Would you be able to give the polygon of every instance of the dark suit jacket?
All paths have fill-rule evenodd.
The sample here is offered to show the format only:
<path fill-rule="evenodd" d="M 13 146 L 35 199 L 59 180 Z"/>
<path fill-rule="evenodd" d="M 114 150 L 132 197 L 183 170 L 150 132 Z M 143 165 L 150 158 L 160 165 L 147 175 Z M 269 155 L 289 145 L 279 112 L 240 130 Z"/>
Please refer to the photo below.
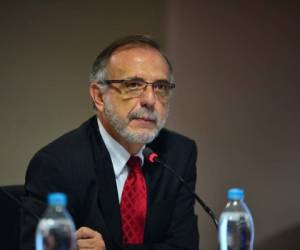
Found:
<path fill-rule="evenodd" d="M 46 206 L 46 197 L 49 192 L 65 192 L 68 197 L 68 209 L 74 220 L 76 227 L 86 226 L 98 231 L 103 235 L 107 250 L 130 249 L 198 249 L 198 238 L 197 219 L 194 213 L 194 199 L 173 175 L 161 166 L 145 162 L 143 167 L 147 188 L 147 212 L 144 241 L 143 245 L 122 246 L 121 224 L 117 191 L 112 163 L 109 154 L 99 133 L 96 117 L 93 117 L 78 128 L 62 136 L 42 149 L 34 156 L 29 165 L 26 174 L 25 187 L 27 195 L 23 199 L 23 204 L 36 214 L 41 216 Z M 197 155 L 195 143 L 191 140 L 168 130 L 163 129 L 155 140 L 148 145 L 171 167 L 186 180 L 189 186 L 194 190 L 196 178 L 196 169 L 195 165 Z M 21 220 L 21 249 L 33 249 L 33 240 L 37 222 L 31 215 L 24 211 Z"/>

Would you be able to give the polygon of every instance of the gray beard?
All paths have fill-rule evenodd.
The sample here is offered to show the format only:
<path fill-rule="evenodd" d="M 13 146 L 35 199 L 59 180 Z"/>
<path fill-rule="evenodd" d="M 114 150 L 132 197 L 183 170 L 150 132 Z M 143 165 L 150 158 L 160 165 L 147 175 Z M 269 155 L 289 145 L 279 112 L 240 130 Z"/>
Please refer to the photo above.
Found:
<path fill-rule="evenodd" d="M 128 116 L 126 121 L 117 116 L 115 112 L 114 113 L 114 108 L 109 99 L 106 95 L 103 96 L 104 106 L 104 113 L 109 122 L 116 132 L 127 141 L 131 143 L 135 143 L 144 144 L 149 143 L 155 139 L 159 132 L 164 126 L 168 116 L 168 106 L 167 111 L 165 117 L 162 119 L 160 119 L 156 112 L 152 108 L 142 107 L 137 110 L 132 112 Z M 131 120 L 135 118 L 140 118 L 145 117 L 156 121 L 156 127 L 152 131 L 146 132 L 136 132 L 128 130 L 128 125 Z"/>

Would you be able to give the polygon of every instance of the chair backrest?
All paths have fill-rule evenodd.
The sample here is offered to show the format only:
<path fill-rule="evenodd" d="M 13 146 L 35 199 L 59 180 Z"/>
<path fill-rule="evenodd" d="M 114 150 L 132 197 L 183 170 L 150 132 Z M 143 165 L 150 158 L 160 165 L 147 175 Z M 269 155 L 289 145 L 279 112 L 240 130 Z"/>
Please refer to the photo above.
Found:
<path fill-rule="evenodd" d="M 8 250 L 12 249 L 16 250 L 19 249 L 20 227 L 20 216 L 21 208 L 17 201 L 20 201 L 21 197 L 25 195 L 24 185 L 11 185 L 9 186 L 1 186 L 0 189 L 0 245 L 0 249 L 4 249 Z"/>

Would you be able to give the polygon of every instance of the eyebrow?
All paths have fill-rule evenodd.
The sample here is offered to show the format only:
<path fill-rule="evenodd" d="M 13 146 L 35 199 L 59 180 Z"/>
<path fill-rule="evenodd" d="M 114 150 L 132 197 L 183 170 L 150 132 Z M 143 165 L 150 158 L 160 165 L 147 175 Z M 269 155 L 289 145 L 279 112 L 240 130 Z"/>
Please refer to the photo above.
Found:
<path fill-rule="evenodd" d="M 126 80 L 133 80 L 144 81 L 146 80 L 142 78 L 137 76 L 133 76 L 133 77 L 126 78 Z"/>
<path fill-rule="evenodd" d="M 132 77 L 126 78 L 126 80 L 134 80 L 147 82 L 144 78 L 136 76 Z M 165 81 L 169 82 L 169 80 L 167 79 L 158 79 L 153 82 L 161 81 Z"/>

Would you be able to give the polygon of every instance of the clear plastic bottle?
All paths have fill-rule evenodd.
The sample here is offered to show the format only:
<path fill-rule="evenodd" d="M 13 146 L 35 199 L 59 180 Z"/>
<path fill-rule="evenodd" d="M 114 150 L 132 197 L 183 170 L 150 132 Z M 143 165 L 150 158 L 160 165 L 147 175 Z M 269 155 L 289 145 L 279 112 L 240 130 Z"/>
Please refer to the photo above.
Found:
<path fill-rule="evenodd" d="M 65 194 L 61 193 L 50 193 L 48 196 L 48 207 L 45 212 L 38 224 L 36 232 L 36 236 L 35 240 L 36 250 L 75 250 L 75 227 L 72 219 L 66 208 L 67 198 Z"/>
<path fill-rule="evenodd" d="M 247 206 L 244 201 L 244 190 L 236 188 L 231 188 L 233 189 L 229 189 L 227 195 L 228 201 L 220 217 L 219 226 L 219 238 L 220 250 L 253 250 L 254 238 L 254 226 L 252 216 Z"/>

